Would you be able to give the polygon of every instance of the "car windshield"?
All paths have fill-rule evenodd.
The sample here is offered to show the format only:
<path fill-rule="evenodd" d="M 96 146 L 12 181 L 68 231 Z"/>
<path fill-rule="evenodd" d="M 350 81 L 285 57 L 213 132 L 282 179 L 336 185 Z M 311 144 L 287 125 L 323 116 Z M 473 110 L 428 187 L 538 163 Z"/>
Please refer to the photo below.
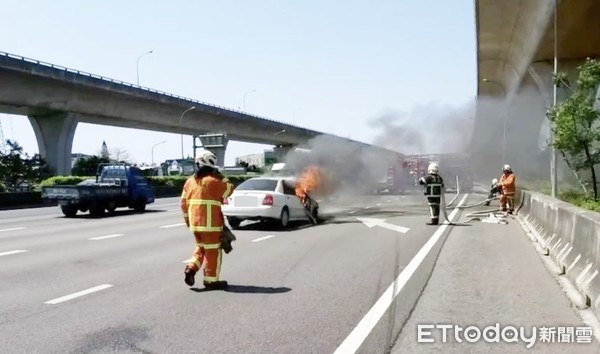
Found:
<path fill-rule="evenodd" d="M 271 191 L 275 191 L 278 181 L 274 179 L 250 179 L 240 184 L 235 190 L 250 190 Z"/>

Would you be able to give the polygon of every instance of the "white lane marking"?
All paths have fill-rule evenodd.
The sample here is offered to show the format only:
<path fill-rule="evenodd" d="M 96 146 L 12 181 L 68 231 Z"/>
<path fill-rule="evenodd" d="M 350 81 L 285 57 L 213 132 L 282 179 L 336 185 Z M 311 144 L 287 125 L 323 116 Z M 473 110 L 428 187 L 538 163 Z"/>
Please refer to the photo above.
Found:
<path fill-rule="evenodd" d="M 54 299 L 44 302 L 46 304 L 52 304 L 52 305 L 60 303 L 67 301 L 86 295 L 113 287 L 113 285 L 108 284 L 105 284 L 94 287 L 78 292 L 68 295 Z"/>
<path fill-rule="evenodd" d="M 363 223 L 366 226 L 370 228 L 377 226 L 401 233 L 405 233 L 409 231 L 411 229 L 393 224 L 387 223 L 385 219 L 367 218 L 363 218 L 357 217 L 357 219 Z"/>
<path fill-rule="evenodd" d="M 4 256 L 16 254 L 27 252 L 29 252 L 26 250 L 14 250 L 12 251 L 0 252 L 0 256 Z"/>
<path fill-rule="evenodd" d="M 0 230 L 0 232 L 16 231 L 26 229 L 23 227 L 19 227 L 15 228 L 11 228 L 5 229 Z"/>
<path fill-rule="evenodd" d="M 90 238 L 87 240 L 102 240 L 112 238 L 124 236 L 124 234 L 114 234 L 110 235 L 104 236 Z"/>
<path fill-rule="evenodd" d="M 275 237 L 275 235 L 269 235 L 262 237 L 252 240 L 252 242 L 258 242 L 271 238 Z"/>
<path fill-rule="evenodd" d="M 348 354 L 356 352 L 390 306 L 393 302 L 398 294 L 403 288 L 447 228 L 450 224 L 442 224 L 392 283 L 368 312 L 348 336 L 336 350 L 333 354 Z M 452 221 L 459 210 L 458 208 L 464 203 L 468 196 L 466 193 L 457 206 L 448 217 Z"/>
<path fill-rule="evenodd" d="M 170 228 L 182 226 L 187 224 L 183 223 L 176 223 L 178 224 L 174 224 L 161 226 L 159 227 L 165 229 Z"/>

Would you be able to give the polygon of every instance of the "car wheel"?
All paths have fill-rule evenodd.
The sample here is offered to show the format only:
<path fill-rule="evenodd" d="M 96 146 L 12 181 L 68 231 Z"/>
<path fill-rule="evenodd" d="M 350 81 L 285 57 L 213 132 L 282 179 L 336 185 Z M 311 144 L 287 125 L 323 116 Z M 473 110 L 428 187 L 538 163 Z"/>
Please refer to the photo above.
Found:
<path fill-rule="evenodd" d="M 95 218 L 102 217 L 104 214 L 105 209 L 103 205 L 99 204 L 95 204 L 90 207 L 90 216 L 91 216 Z"/>
<path fill-rule="evenodd" d="M 228 217 L 227 220 L 232 229 L 238 229 L 242 221 L 241 219 L 233 217 Z"/>
<path fill-rule="evenodd" d="M 287 206 L 283 208 L 281 214 L 279 221 L 279 226 L 283 228 L 287 228 L 289 224 L 289 212 Z"/>
<path fill-rule="evenodd" d="M 146 208 L 146 204 L 145 200 L 141 199 L 140 198 L 134 207 L 134 210 L 137 212 L 142 213 L 144 212 Z"/>
<path fill-rule="evenodd" d="M 62 206 L 61 207 L 62 213 L 67 217 L 75 217 L 78 211 L 79 210 L 75 207 L 71 205 L 64 205 Z"/>
<path fill-rule="evenodd" d="M 110 202 L 107 207 L 108 208 L 106 208 L 108 212 L 112 214 L 113 213 L 115 212 L 116 208 L 116 203 L 114 202 Z"/>

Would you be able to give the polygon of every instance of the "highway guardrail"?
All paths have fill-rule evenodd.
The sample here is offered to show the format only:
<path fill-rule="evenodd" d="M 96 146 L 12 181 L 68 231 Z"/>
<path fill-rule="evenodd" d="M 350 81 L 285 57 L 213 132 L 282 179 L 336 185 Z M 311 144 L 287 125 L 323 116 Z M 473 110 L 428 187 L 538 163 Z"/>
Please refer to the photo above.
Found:
<path fill-rule="evenodd" d="M 587 210 L 551 197 L 541 193 L 525 190 L 521 191 L 522 206 L 519 212 L 520 221 L 530 230 L 541 249 L 542 254 L 549 256 L 558 267 L 560 276 L 565 276 L 584 298 L 586 305 L 593 310 L 596 316 L 600 318 L 600 213 Z"/>

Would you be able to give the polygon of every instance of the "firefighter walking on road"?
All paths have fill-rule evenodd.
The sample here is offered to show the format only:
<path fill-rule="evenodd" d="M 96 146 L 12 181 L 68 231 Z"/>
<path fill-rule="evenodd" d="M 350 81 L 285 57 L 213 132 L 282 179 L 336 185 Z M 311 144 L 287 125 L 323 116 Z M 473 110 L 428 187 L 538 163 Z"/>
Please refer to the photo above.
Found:
<path fill-rule="evenodd" d="M 221 265 L 222 251 L 221 242 L 224 224 L 224 219 L 221 209 L 222 201 L 233 193 L 233 185 L 222 176 L 216 167 L 217 159 L 211 151 L 205 151 L 195 158 L 196 170 L 194 175 L 188 178 L 184 185 L 181 200 L 181 206 L 186 224 L 195 236 L 196 248 L 184 271 L 186 284 L 190 286 L 194 285 L 195 281 L 194 277 L 201 267 L 204 266 L 204 286 L 208 289 L 225 289 L 228 283 L 219 279 Z"/>
<path fill-rule="evenodd" d="M 503 173 L 498 184 L 502 191 L 501 195 L 500 200 L 501 207 L 503 212 L 507 212 L 510 214 L 512 214 L 514 210 L 514 202 L 516 190 L 515 180 L 515 176 L 512 170 L 510 165 L 507 164 L 503 166 Z"/>
<path fill-rule="evenodd" d="M 428 173 L 426 176 L 419 178 L 419 184 L 425 186 L 425 191 L 424 193 L 427 198 L 430 211 L 431 220 L 425 224 L 429 225 L 438 225 L 439 221 L 439 216 L 441 207 L 442 195 L 444 188 L 444 183 L 443 179 L 439 174 L 439 166 L 435 163 L 431 163 L 428 167 Z"/>

